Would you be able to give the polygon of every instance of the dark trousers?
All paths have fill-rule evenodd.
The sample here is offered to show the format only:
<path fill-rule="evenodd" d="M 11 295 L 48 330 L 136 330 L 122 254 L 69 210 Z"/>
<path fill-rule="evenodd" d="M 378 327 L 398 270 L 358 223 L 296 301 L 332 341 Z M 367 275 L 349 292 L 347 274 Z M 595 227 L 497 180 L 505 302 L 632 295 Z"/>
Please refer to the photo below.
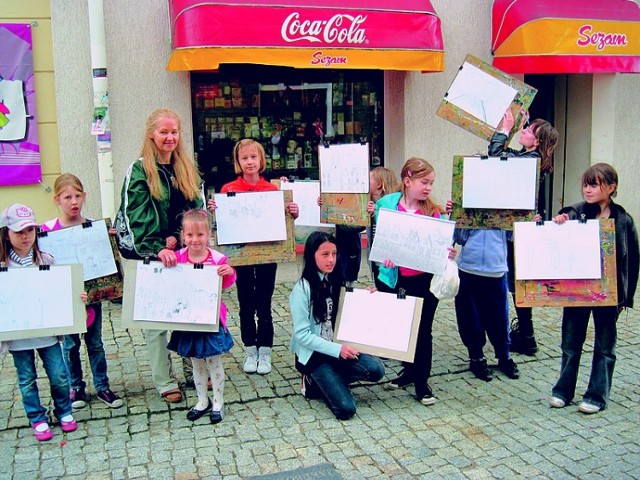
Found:
<path fill-rule="evenodd" d="M 509 358 L 509 326 L 507 308 L 507 289 L 504 276 L 496 277 L 486 277 L 459 271 L 460 283 L 459 291 L 455 299 L 455 307 L 459 333 L 463 344 L 467 347 L 470 359 L 480 359 L 484 357 L 483 351 L 487 335 L 494 348 L 496 356 L 499 360 Z"/>
<path fill-rule="evenodd" d="M 523 336 L 533 336 L 534 334 L 532 316 L 532 307 L 520 307 L 516 305 L 515 288 L 515 269 L 514 246 L 513 241 L 508 241 L 507 243 L 508 283 L 509 292 L 511 292 L 518 322 L 518 329 Z"/>
<path fill-rule="evenodd" d="M 614 306 L 608 307 L 567 307 L 563 308 L 562 333 L 562 356 L 560 374 L 559 378 L 552 391 L 553 395 L 563 400 L 567 403 L 571 402 L 574 396 L 582 350 L 586 337 L 590 314 L 593 313 L 595 332 L 593 357 L 588 386 L 583 398 L 585 402 L 595 405 L 601 408 L 605 408 L 608 401 L 616 359 L 615 350 L 617 334 L 618 307 Z"/>
<path fill-rule="evenodd" d="M 421 399 L 426 394 L 426 386 L 431 373 L 432 361 L 432 332 L 434 317 L 439 301 L 429 290 L 430 285 L 433 275 L 429 273 L 424 273 L 416 276 L 398 276 L 398 282 L 395 290 L 402 288 L 406 291 L 406 295 L 423 298 L 423 303 L 420 322 L 416 344 L 416 349 L 413 364 L 404 362 L 403 364 L 406 374 L 410 375 L 414 380 L 417 398 Z"/>
<path fill-rule="evenodd" d="M 234 267 L 237 274 L 236 284 L 239 306 L 240 327 L 242 341 L 245 346 L 272 347 L 273 343 L 274 332 L 271 305 L 275 284 L 277 265 L 276 263 Z M 255 319 L 257 315 L 257 325 Z"/>
<path fill-rule="evenodd" d="M 361 262 L 362 252 L 361 236 L 357 229 L 343 229 L 338 225 L 335 232 L 337 252 L 338 254 L 337 261 L 337 265 L 344 281 L 349 282 L 357 281 Z"/>

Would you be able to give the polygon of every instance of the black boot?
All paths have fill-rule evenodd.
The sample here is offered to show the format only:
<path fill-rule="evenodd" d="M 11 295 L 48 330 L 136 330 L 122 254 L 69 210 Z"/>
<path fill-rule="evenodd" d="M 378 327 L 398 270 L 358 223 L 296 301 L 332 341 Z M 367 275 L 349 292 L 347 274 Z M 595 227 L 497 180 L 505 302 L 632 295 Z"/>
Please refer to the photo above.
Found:
<path fill-rule="evenodd" d="M 523 329 L 517 318 L 512 319 L 510 335 L 511 343 L 509 348 L 510 352 L 514 352 L 530 356 L 534 356 L 538 349 L 537 343 L 533 334 L 533 328 L 529 329 Z M 530 330 L 530 333 L 529 333 L 525 330 Z"/>
<path fill-rule="evenodd" d="M 479 359 L 470 359 L 469 365 L 470 371 L 474 374 L 476 378 L 480 379 L 486 382 L 490 382 L 492 380 L 492 376 L 487 365 L 487 362 L 485 358 Z"/>

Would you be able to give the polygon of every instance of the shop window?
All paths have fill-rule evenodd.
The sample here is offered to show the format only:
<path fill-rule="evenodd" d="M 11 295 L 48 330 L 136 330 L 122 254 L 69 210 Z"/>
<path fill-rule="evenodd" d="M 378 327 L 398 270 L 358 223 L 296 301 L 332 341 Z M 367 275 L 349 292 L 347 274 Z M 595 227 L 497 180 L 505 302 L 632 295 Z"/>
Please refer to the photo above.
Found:
<path fill-rule="evenodd" d="M 216 73 L 191 73 L 194 143 L 198 163 L 208 186 L 213 186 L 218 192 L 224 183 L 235 179 L 232 156 L 232 149 L 236 141 L 243 138 L 252 138 L 262 143 L 267 155 L 267 169 L 263 175 L 268 179 L 284 176 L 302 179 L 318 179 L 318 149 L 325 143 L 331 144 L 365 142 L 369 144 L 371 167 L 383 165 L 383 71 L 308 70 L 250 65 L 225 65 Z"/>

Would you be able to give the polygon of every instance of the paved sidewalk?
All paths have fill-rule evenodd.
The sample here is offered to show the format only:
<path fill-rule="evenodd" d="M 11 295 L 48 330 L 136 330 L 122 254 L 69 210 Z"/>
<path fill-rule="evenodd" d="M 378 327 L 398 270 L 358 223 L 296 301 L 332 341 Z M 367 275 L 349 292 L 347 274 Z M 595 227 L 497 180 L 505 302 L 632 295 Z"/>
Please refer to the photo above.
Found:
<path fill-rule="evenodd" d="M 125 397 L 125 407 L 111 410 L 96 399 L 75 414 L 80 426 L 76 432 L 65 434 L 55 424 L 53 440 L 39 444 L 29 428 L 20 399 L 11 354 L 0 359 L 0 479 L 62 478 L 121 479 L 146 478 L 160 479 L 245 478 L 321 464 L 331 464 L 343 478 L 444 478 L 473 479 L 492 478 L 611 479 L 640 478 L 640 312 L 625 312 L 618 322 L 618 359 L 609 409 L 591 417 L 579 413 L 575 404 L 559 410 L 548 408 L 548 399 L 560 365 L 560 309 L 535 309 L 534 314 L 540 350 L 536 357 L 513 356 L 522 371 L 520 380 L 509 380 L 498 372 L 490 384 L 475 379 L 468 371 L 466 353 L 458 337 L 452 300 L 441 302 L 434 325 L 434 358 L 431 385 L 439 402 L 427 408 L 414 400 L 412 389 L 391 391 L 384 388 L 400 367 L 397 361 L 387 361 L 387 376 L 378 384 L 355 387 L 359 413 L 349 421 L 337 421 L 321 401 L 304 399 L 299 393 L 299 378 L 288 350 L 291 327 L 287 298 L 298 273 L 298 264 L 280 265 L 273 305 L 276 337 L 273 353 L 273 372 L 265 376 L 243 374 L 241 367 L 243 356 L 239 333 L 235 290 L 223 294 L 231 312 L 230 327 L 237 344 L 225 359 L 226 385 L 226 416 L 223 422 L 213 427 L 206 416 L 194 423 L 186 420 L 187 409 L 195 404 L 195 390 L 186 390 L 187 402 L 171 405 L 164 402 L 152 387 L 146 348 L 141 332 L 120 328 L 120 305 L 104 303 L 104 337 L 112 389 Z M 585 390 L 593 345 L 589 343 L 578 381 L 578 395 Z M 43 400 L 49 403 L 47 378 L 38 381 Z M 368 271 L 362 268 L 360 286 L 369 285 Z M 182 378 L 181 361 L 173 359 L 178 378 Z M 84 355 L 84 372 L 91 371 Z"/>

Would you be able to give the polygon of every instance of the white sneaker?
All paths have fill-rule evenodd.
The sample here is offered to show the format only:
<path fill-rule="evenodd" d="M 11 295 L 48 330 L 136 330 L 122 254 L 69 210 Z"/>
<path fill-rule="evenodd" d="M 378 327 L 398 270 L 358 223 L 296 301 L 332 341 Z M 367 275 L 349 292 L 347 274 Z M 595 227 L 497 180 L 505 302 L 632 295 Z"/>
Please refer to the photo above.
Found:
<path fill-rule="evenodd" d="M 260 347 L 258 351 L 257 373 L 264 375 L 270 373 L 272 369 L 271 362 L 271 347 Z"/>
<path fill-rule="evenodd" d="M 557 397 L 553 396 L 550 399 L 549 403 L 552 408 L 561 408 L 565 407 L 565 401 Z"/>
<path fill-rule="evenodd" d="M 258 352 L 256 346 L 249 346 L 251 347 L 246 347 L 244 364 L 243 369 L 245 373 L 256 373 L 257 369 L 258 359 Z"/>
<path fill-rule="evenodd" d="M 601 408 L 597 406 L 583 401 L 579 404 L 578 409 L 581 412 L 585 414 L 593 414 L 598 413 L 601 409 Z"/>

